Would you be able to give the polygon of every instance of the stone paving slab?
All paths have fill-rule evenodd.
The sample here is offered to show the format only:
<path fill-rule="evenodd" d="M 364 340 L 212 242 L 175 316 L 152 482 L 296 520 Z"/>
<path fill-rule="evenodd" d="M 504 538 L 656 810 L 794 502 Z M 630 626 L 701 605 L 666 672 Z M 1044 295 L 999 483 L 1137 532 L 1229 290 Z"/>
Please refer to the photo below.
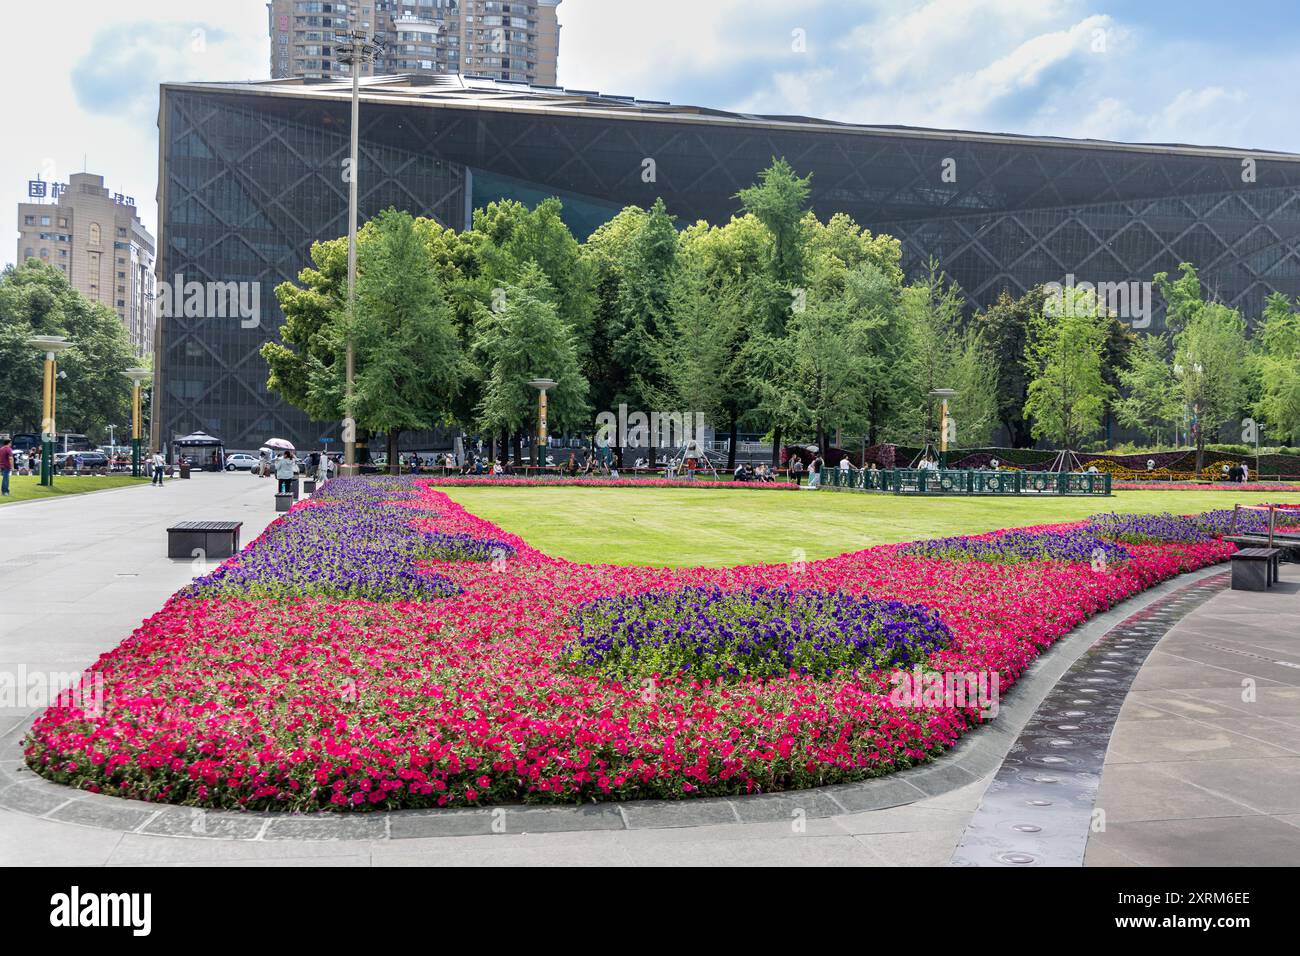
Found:
<path fill-rule="evenodd" d="M 1299 829 L 1291 821 L 1300 818 L 1300 567 L 1283 564 L 1281 586 L 1266 592 L 1224 591 L 1172 630 L 1139 674 L 1119 716 L 1102 775 L 1096 806 L 1106 812 L 1104 829 L 1089 834 L 1086 865 L 1297 865 L 1300 861 Z"/>

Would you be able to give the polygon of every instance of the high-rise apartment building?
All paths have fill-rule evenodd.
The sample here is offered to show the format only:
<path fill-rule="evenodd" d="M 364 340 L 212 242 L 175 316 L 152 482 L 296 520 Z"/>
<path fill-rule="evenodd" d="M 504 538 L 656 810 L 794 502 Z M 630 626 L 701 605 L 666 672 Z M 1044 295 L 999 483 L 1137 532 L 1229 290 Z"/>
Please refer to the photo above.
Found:
<path fill-rule="evenodd" d="M 556 85 L 559 36 L 557 8 L 561 0 L 347 0 L 343 3 L 321 0 L 272 0 L 268 4 L 271 78 L 331 78 L 350 73 L 350 66 L 339 59 L 334 40 L 337 34 L 352 30 L 370 30 L 384 39 L 384 46 L 374 63 L 361 66 L 364 75 L 439 73 L 461 73 L 544 86 Z"/>
<path fill-rule="evenodd" d="M 49 191 L 53 202 L 19 203 L 17 261 L 21 263 L 32 257 L 63 270 L 73 287 L 91 300 L 110 307 L 123 323 L 138 354 L 145 355 L 153 351 L 155 283 L 154 279 L 155 239 L 141 224 L 133 198 L 105 189 L 103 177 L 87 173 L 73 173 L 66 184 L 47 184 L 37 179 L 29 185 L 29 194 L 42 195 Z"/>

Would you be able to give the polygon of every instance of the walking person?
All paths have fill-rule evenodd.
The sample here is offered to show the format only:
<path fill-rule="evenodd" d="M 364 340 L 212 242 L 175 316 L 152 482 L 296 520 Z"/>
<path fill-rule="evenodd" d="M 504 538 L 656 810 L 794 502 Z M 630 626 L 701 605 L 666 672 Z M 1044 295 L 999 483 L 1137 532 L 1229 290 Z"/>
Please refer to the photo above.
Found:
<path fill-rule="evenodd" d="M 295 464 L 290 452 L 286 450 L 276 461 L 275 468 L 275 473 L 278 480 L 278 494 L 287 494 L 292 492 L 292 485 L 295 475 Z"/>
<path fill-rule="evenodd" d="M 151 485 L 162 487 L 164 478 L 165 460 L 159 451 L 155 451 L 150 459 L 151 471 Z"/>
<path fill-rule="evenodd" d="M 820 488 L 821 472 L 824 461 L 819 450 L 815 455 L 809 467 L 809 487 L 815 489 Z"/>
<path fill-rule="evenodd" d="M 10 477 L 14 464 L 14 455 L 11 440 L 5 437 L 0 443 L 0 496 L 10 496 Z"/>
<path fill-rule="evenodd" d="M 800 485 L 803 469 L 803 464 L 801 456 L 795 456 L 790 460 L 789 469 L 789 474 L 792 481 L 796 486 Z"/>

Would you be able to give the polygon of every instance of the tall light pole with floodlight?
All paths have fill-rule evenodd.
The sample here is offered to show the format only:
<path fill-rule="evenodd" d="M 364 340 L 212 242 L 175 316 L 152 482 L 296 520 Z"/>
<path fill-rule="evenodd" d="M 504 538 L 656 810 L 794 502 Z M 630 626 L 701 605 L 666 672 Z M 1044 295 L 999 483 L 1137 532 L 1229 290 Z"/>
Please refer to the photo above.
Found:
<path fill-rule="evenodd" d="M 369 30 L 359 29 L 335 36 L 335 54 L 338 61 L 350 64 L 352 78 L 350 156 L 348 168 L 349 202 L 347 305 L 347 319 L 349 327 L 346 342 L 344 416 L 349 420 L 343 428 L 344 452 L 343 475 L 352 476 L 356 473 L 355 424 L 350 421 L 352 412 L 355 358 L 351 334 L 351 326 L 354 316 L 357 262 L 356 237 L 358 225 L 359 82 L 362 63 L 372 61 L 383 45 Z"/>
<path fill-rule="evenodd" d="M 141 394 L 143 382 L 152 377 L 152 369 L 138 367 L 126 369 L 124 374 L 132 383 L 132 477 L 141 477 L 142 406 Z"/>
<path fill-rule="evenodd" d="M 56 421 L 56 384 L 58 376 L 56 361 L 58 354 L 72 347 L 73 343 L 62 336 L 45 335 L 29 337 L 28 345 L 44 352 L 43 400 L 42 405 L 42 448 L 40 486 L 53 486 L 53 465 L 54 443 L 57 434 Z"/>

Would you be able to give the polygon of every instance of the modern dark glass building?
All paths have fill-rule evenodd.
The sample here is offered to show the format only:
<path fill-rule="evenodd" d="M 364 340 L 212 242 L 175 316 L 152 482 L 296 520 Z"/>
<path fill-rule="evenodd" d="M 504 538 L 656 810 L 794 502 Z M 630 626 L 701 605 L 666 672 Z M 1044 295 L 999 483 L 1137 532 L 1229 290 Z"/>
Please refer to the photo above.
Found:
<path fill-rule="evenodd" d="M 735 195 L 776 157 L 784 157 L 801 173 L 812 173 L 812 205 L 819 218 L 846 211 L 860 224 L 900 238 L 908 274 L 922 272 L 932 257 L 961 286 L 974 307 L 1049 281 L 1142 282 L 1185 261 L 1195 263 L 1212 293 L 1253 318 L 1271 291 L 1300 296 L 1300 156 L 1261 150 L 1112 142 L 844 124 L 801 117 L 740 114 L 593 93 L 449 75 L 367 78 L 362 90 L 359 178 L 361 220 L 391 205 L 464 229 L 474 209 L 499 198 L 563 200 L 566 220 L 580 240 L 627 204 L 647 206 L 660 196 L 679 221 L 724 222 L 739 209 Z M 260 320 L 201 313 L 158 318 L 153 442 L 202 429 L 236 448 L 253 448 L 274 434 L 309 446 L 338 433 L 337 423 L 313 423 L 266 390 L 267 369 L 258 351 L 283 321 L 272 290 L 307 265 L 312 241 L 346 234 L 350 83 L 293 79 L 250 83 L 166 84 L 161 87 L 158 279 L 166 282 L 255 283 Z"/>

